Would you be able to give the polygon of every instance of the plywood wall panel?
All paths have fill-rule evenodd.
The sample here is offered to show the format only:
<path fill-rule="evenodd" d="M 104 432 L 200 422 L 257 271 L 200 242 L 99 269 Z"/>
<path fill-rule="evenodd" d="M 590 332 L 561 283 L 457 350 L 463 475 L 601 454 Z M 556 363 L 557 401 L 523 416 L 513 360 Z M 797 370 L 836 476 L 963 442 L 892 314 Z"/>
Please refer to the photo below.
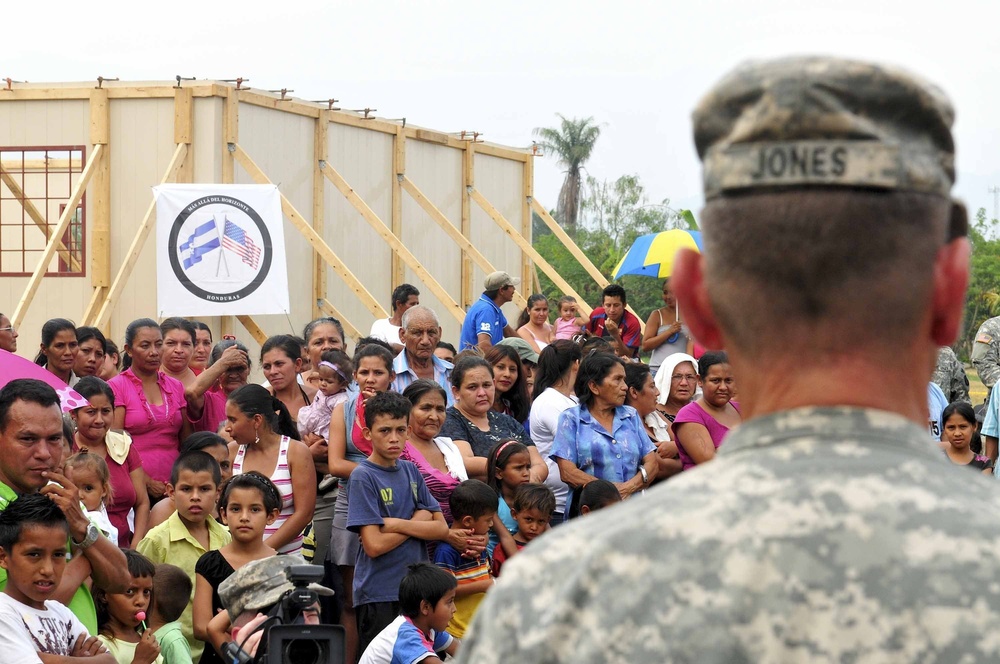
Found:
<path fill-rule="evenodd" d="M 328 135 L 328 158 L 330 163 L 386 225 L 391 226 L 393 163 L 393 138 L 388 134 L 331 123 Z M 337 189 L 327 181 L 325 185 L 325 240 L 387 312 L 392 289 L 391 268 L 391 251 L 381 238 Z M 363 334 L 368 332 L 375 318 L 336 273 L 327 269 L 328 298 Z"/>
<path fill-rule="evenodd" d="M 520 229 L 523 197 L 523 163 L 476 153 L 475 158 L 475 187 L 516 229 Z M 472 240 L 496 269 L 506 271 L 514 277 L 520 277 L 522 251 L 474 201 L 472 205 L 471 230 Z M 510 324 L 514 327 L 520 311 L 512 302 L 502 308 Z M 481 293 L 485 274 L 474 265 L 473 293 Z M 518 285 L 518 291 L 526 297 L 531 294 L 529 284 Z"/>
<path fill-rule="evenodd" d="M 462 180 L 462 150 L 413 140 L 407 142 L 406 166 L 408 176 L 432 203 L 460 230 L 461 226 Z M 403 242 L 460 305 L 461 283 L 461 250 L 409 195 L 403 192 Z M 421 291 L 420 302 L 433 308 L 437 313 L 443 329 L 442 339 L 457 346 L 460 333 L 460 325 L 439 300 L 422 284 L 418 282 L 412 270 L 406 269 L 406 279 Z"/>
<path fill-rule="evenodd" d="M 110 101 L 112 208 L 111 224 L 112 230 L 111 252 L 113 276 L 125 259 L 128 250 L 153 198 L 152 187 L 159 183 L 169 164 L 176 146 L 173 142 L 174 100 L 168 99 L 118 99 Z M 120 346 L 124 341 L 124 330 L 131 321 L 140 318 L 156 318 L 156 235 L 155 227 L 148 237 L 130 278 L 126 284 L 110 319 L 111 335 Z"/>

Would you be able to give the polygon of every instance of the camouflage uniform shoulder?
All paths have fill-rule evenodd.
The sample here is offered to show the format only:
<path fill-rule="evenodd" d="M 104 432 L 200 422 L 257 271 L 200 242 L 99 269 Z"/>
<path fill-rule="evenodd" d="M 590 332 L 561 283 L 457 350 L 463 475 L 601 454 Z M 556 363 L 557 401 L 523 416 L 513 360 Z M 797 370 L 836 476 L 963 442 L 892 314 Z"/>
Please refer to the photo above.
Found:
<path fill-rule="evenodd" d="M 977 333 L 977 342 L 981 336 L 988 337 L 982 341 L 985 343 L 990 343 L 1000 338 L 1000 315 L 986 320 L 979 326 Z"/>
<path fill-rule="evenodd" d="M 1000 558 L 992 540 L 1000 527 L 1000 504 L 991 480 L 947 463 L 922 428 L 896 415 L 860 409 L 804 409 L 753 420 L 734 431 L 715 461 L 691 470 L 642 496 L 561 527 L 537 540 L 505 566 L 503 577 L 481 606 L 459 660 L 484 664 L 517 661 L 527 663 L 829 661 L 989 661 L 1000 657 L 1000 644 L 969 636 L 988 632 L 1000 617 L 1000 585 L 991 578 Z M 963 618 L 944 624 L 933 617 L 942 613 Z M 933 635 L 925 627 L 936 623 Z"/>

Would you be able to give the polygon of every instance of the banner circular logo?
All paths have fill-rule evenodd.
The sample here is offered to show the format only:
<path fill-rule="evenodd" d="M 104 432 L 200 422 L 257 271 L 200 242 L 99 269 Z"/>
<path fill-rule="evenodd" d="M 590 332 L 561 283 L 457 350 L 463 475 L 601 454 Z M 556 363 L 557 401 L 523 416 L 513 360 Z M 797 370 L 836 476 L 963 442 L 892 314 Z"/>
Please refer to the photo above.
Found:
<path fill-rule="evenodd" d="M 240 200 L 226 195 L 212 195 L 197 199 L 185 207 L 172 223 L 168 240 L 168 252 L 173 273 L 181 284 L 194 295 L 209 302 L 230 302 L 242 299 L 255 292 L 266 279 L 271 266 L 273 255 L 271 236 L 261 216 L 251 206 Z"/>

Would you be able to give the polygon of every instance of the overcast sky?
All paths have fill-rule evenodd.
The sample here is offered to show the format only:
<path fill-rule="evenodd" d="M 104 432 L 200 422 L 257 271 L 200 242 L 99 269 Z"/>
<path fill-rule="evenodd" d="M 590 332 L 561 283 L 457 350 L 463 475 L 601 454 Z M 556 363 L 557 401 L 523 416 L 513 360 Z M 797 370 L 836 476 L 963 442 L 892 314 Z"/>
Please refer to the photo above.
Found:
<path fill-rule="evenodd" d="M 253 88 L 293 88 L 295 96 L 307 99 L 337 97 L 344 108 L 377 107 L 377 114 L 444 131 L 477 130 L 491 141 L 514 146 L 530 146 L 533 127 L 556 125 L 556 114 L 594 118 L 604 129 L 588 169 L 595 177 L 612 179 L 627 173 L 639 174 L 653 202 L 668 197 L 674 207 L 700 207 L 700 169 L 691 140 L 690 112 L 702 94 L 725 72 L 741 60 L 809 52 L 887 61 L 909 68 L 943 87 L 957 107 L 958 192 L 971 209 L 994 206 L 987 187 L 1000 184 L 1000 103 L 1000 2 L 890 2 L 843 0 L 829 3 L 758 0 L 751 2 L 502 1 L 498 2 L 323 2 L 312 0 L 175 1 L 163 3 L 48 0 L 41 2 L 5 1 L 1 20 L 0 76 L 35 82 L 93 80 L 99 75 L 134 80 L 167 80 L 178 74 L 203 78 L 249 78 Z M 536 163 L 536 196 L 545 206 L 554 207 L 563 175 L 552 158 Z"/>

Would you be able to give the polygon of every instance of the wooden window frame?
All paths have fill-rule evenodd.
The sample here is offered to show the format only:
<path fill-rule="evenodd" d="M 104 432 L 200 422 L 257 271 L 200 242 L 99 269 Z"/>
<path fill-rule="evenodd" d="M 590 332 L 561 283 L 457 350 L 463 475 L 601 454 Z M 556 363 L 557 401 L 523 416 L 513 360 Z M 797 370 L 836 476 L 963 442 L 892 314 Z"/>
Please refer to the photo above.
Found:
<path fill-rule="evenodd" d="M 74 177 L 82 174 L 87 158 L 87 148 L 83 145 L 49 145 L 45 146 L 0 146 L 0 160 L 4 161 L 5 171 L 18 182 L 23 191 L 27 175 L 42 175 L 44 179 L 44 196 L 27 196 L 44 219 L 47 229 L 55 227 L 74 188 Z M 57 253 L 57 271 L 47 270 L 45 277 L 87 277 L 87 231 L 86 192 L 78 205 L 78 218 L 71 221 L 62 239 L 63 244 L 79 260 L 80 270 L 75 272 L 71 270 L 71 266 Z M 22 271 L 5 271 L 0 269 L 0 277 L 18 277 L 31 276 L 37 264 L 32 261 L 33 254 L 41 255 L 42 250 L 25 249 L 25 239 L 29 228 L 39 228 L 19 199 L 4 183 L 0 188 L 0 200 L 16 202 L 20 208 L 20 223 L 8 223 L 0 207 L 0 225 L 7 227 L 21 225 L 21 248 L 13 250 L 5 250 L 0 245 L 0 251 L 20 251 Z M 50 183 L 61 177 L 66 177 L 67 194 L 59 197 L 50 196 Z M 42 153 L 43 169 L 27 167 L 27 162 L 36 161 L 37 157 L 25 157 L 31 153 Z M 49 215 L 50 203 L 61 201 L 58 206 L 59 214 L 53 217 Z M 66 165 L 49 167 L 50 161 L 58 159 L 68 161 Z M 79 230 L 79 247 L 73 241 L 74 230 Z M 10 162 L 17 163 L 16 155 L 20 155 L 20 165 L 11 169 Z M 63 153 L 51 157 L 50 153 Z M 3 262 L 0 255 L 0 268 Z"/>

